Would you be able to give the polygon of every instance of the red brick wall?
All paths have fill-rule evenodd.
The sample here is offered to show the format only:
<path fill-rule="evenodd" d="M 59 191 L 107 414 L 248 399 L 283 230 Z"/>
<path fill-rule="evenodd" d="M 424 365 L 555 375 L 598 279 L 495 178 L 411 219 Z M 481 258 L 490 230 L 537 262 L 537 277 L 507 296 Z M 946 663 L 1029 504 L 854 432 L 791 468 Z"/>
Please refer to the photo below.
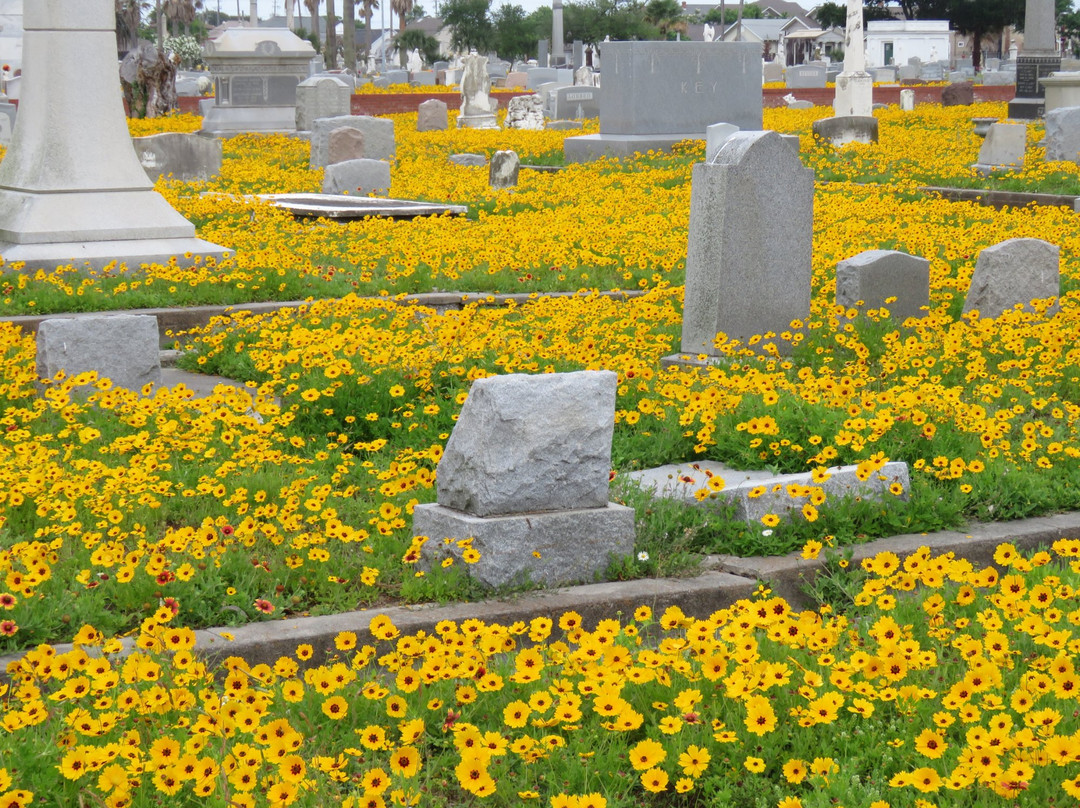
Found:
<path fill-rule="evenodd" d="M 353 94 L 352 99 L 352 114 L 375 115 L 409 112 L 415 112 L 420 103 L 434 98 L 445 102 L 450 109 L 460 109 L 460 94 L 442 92 L 392 94 Z M 817 105 L 828 106 L 833 103 L 835 92 L 832 88 L 811 88 L 801 89 L 767 88 L 763 91 L 763 104 L 767 107 L 780 107 L 784 105 L 783 96 L 791 93 L 799 100 L 807 100 Z M 1010 101 L 1015 95 L 1015 87 L 1011 85 L 999 86 L 975 86 L 975 101 Z M 916 103 L 940 103 L 943 86 L 913 85 Z M 901 86 L 874 87 L 873 98 L 875 103 L 898 104 Z M 528 93 L 523 90 L 492 93 L 500 108 L 505 108 L 510 98 Z M 198 98 L 182 97 L 179 101 L 181 112 L 198 113 Z"/>

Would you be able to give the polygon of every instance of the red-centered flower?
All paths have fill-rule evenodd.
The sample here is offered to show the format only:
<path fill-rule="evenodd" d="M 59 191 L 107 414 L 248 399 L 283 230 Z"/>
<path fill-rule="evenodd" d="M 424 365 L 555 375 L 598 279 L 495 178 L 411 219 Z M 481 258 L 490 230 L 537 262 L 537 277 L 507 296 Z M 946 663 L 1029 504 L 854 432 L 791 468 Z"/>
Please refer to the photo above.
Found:
<path fill-rule="evenodd" d="M 275 610 L 275 606 L 270 601 L 263 599 L 256 599 L 254 606 L 257 610 L 265 614 L 272 614 Z"/>
<path fill-rule="evenodd" d="M 0 635 L 7 636 L 13 636 L 18 630 L 17 624 L 11 619 L 0 621 Z"/>

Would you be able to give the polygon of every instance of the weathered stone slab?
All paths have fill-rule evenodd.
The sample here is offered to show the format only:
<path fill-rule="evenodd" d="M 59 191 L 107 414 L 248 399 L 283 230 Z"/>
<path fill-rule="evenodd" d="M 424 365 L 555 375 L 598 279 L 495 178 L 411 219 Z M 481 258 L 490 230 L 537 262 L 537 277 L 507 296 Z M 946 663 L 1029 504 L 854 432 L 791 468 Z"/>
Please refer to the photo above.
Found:
<path fill-rule="evenodd" d="M 488 61 L 486 57 L 475 54 L 470 54 L 464 58 L 464 70 L 461 81 L 461 104 L 457 122 L 458 128 L 498 129 L 496 117 L 497 104 L 490 97 L 491 78 L 487 69 Z"/>
<path fill-rule="evenodd" d="M 469 167 L 477 167 L 486 166 L 488 162 L 487 158 L 483 155 L 470 153 L 451 154 L 448 159 L 449 162 L 457 165 Z"/>
<path fill-rule="evenodd" d="M 797 514 L 813 495 L 812 489 L 820 489 L 826 497 L 822 507 L 827 507 L 830 500 L 856 497 L 887 502 L 894 499 L 906 500 L 910 487 L 909 471 L 906 462 L 890 462 L 861 480 L 857 465 L 827 468 L 828 478 L 819 483 L 813 480 L 812 472 L 778 475 L 765 471 L 738 471 L 713 461 L 702 461 L 692 464 L 675 464 L 624 475 L 644 490 L 652 491 L 655 497 L 678 500 L 693 506 L 734 505 L 737 517 L 751 523 L 759 523 L 763 516 L 773 514 L 782 517 Z M 710 499 L 697 500 L 695 492 L 708 486 L 710 476 L 725 480 L 725 486 Z M 898 483 L 900 492 L 896 494 L 889 488 Z"/>
<path fill-rule="evenodd" d="M 737 132 L 729 138 L 711 162 L 693 166 L 684 312 L 681 351 L 690 354 L 718 354 L 714 342 L 719 332 L 745 343 L 753 335 L 790 332 L 792 321 L 809 317 L 814 179 L 812 170 L 803 167 L 797 152 L 774 131 Z M 768 339 L 784 351 L 782 338 Z"/>
<path fill-rule="evenodd" d="M 1015 124 L 993 123 L 989 128 L 980 151 L 975 168 L 984 173 L 1005 170 L 1015 170 L 1023 167 L 1026 149 L 1027 129 L 1026 124 Z"/>
<path fill-rule="evenodd" d="M 856 309 L 861 312 L 871 309 L 887 308 L 893 320 L 901 323 L 909 317 L 921 318 L 926 316 L 930 300 L 930 264 L 928 260 L 897 251 L 887 250 L 870 250 L 837 263 L 835 303 L 847 309 Z"/>
<path fill-rule="evenodd" d="M 840 116 L 813 121 L 812 130 L 815 136 L 830 143 L 835 147 L 840 147 L 849 143 L 874 143 L 878 141 L 878 121 L 874 116 Z"/>
<path fill-rule="evenodd" d="M 1060 250 L 1058 246 L 1039 239 L 1017 238 L 1004 241 L 983 250 L 979 255 L 963 309 L 964 315 L 977 309 L 981 318 L 994 318 L 1018 305 L 1029 311 L 1034 311 L 1031 301 L 1058 297 L 1060 293 Z M 1056 301 L 1048 312 L 1052 315 L 1058 308 Z"/>
<path fill-rule="evenodd" d="M 268 194 L 260 197 L 298 217 L 347 220 L 368 217 L 393 218 L 414 218 L 420 216 L 435 216 L 444 214 L 463 215 L 468 212 L 467 206 L 442 204 L 396 199 L 380 199 L 311 193 L 307 194 Z"/>
<path fill-rule="evenodd" d="M 328 140 L 328 164 L 331 165 L 351 160 L 361 159 L 365 157 L 365 138 L 363 132 L 357 129 L 345 126 L 337 128 L 330 133 Z"/>
<path fill-rule="evenodd" d="M 464 549 L 458 542 L 472 540 L 468 545 L 480 553 L 480 560 L 465 567 L 469 576 L 490 588 L 531 582 L 548 586 L 589 581 L 602 574 L 611 561 L 631 554 L 634 548 L 635 514 L 631 508 L 615 504 L 606 504 L 602 507 L 542 513 L 509 515 L 482 518 L 438 505 L 416 505 L 413 514 L 413 535 L 429 537 L 422 550 L 422 567 L 431 568 L 447 556 L 460 559 Z"/>
<path fill-rule="evenodd" d="M 69 376 L 95 370 L 99 376 L 110 378 L 115 386 L 139 392 L 145 385 L 160 383 L 161 374 L 158 325 L 156 317 L 143 315 L 110 315 L 73 318 L 53 318 L 42 321 L 37 331 L 37 371 L 40 378 L 50 379 L 62 370 Z"/>
<path fill-rule="evenodd" d="M 317 119 L 313 123 L 311 138 L 311 146 L 310 167 L 315 168 L 324 167 L 329 164 L 329 141 L 331 133 L 342 127 L 349 127 L 357 130 L 363 134 L 364 142 L 364 156 L 369 159 L 384 160 L 392 160 L 395 154 L 395 139 L 393 122 L 387 119 L 365 116 L 340 116 L 342 117 Z"/>
<path fill-rule="evenodd" d="M 544 130 L 544 115 L 542 101 L 539 96 L 535 95 L 518 96 L 509 100 L 505 122 L 506 129 L 537 130 Z"/>
<path fill-rule="evenodd" d="M 391 181 L 390 164 L 385 161 L 362 158 L 333 163 L 325 168 L 322 189 L 323 194 L 353 194 L 366 195 L 371 193 L 384 194 L 389 192 Z"/>
<path fill-rule="evenodd" d="M 785 87 L 794 89 L 803 88 L 825 88 L 827 83 L 827 70 L 823 65 L 807 64 L 787 67 L 784 72 Z"/>
<path fill-rule="evenodd" d="M 516 187 L 520 168 L 520 158 L 514 150 L 499 150 L 492 157 L 489 172 L 489 183 L 492 188 L 497 190 Z"/>
<path fill-rule="evenodd" d="M 586 508 L 601 508 L 607 505 L 617 375 L 609 371 L 583 371 L 574 373 L 531 375 L 515 374 L 485 378 L 474 382 L 441 458 L 437 474 L 438 504 L 478 516 L 487 516 Z"/>
<path fill-rule="evenodd" d="M 1045 139 L 1046 149 L 1045 156 L 1047 161 L 1069 161 L 1080 164 L 1080 107 L 1063 107 L 1047 112 L 1045 119 Z"/>
<path fill-rule="evenodd" d="M 418 106 L 417 131 L 441 131 L 448 129 L 448 109 L 445 103 L 436 99 L 429 99 Z"/>
<path fill-rule="evenodd" d="M 220 174 L 222 161 L 222 147 L 220 139 L 182 133 L 160 133 L 144 137 L 133 138 L 133 143 L 138 157 L 149 179 L 155 182 L 159 177 L 164 176 L 183 181 L 207 180 Z"/>
<path fill-rule="evenodd" d="M 902 111 L 913 111 L 915 106 L 915 94 L 914 90 L 908 89 L 904 89 L 900 91 L 900 107 Z"/>

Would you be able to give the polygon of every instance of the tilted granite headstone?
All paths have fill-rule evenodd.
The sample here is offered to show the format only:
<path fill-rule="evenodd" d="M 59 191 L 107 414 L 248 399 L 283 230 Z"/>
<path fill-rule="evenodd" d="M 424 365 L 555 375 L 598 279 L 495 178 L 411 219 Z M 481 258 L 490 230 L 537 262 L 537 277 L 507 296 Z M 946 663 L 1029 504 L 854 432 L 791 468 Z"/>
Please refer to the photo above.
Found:
<path fill-rule="evenodd" d="M 47 318 L 40 323 L 37 334 L 37 373 L 40 378 L 50 379 L 63 370 L 68 377 L 93 370 L 101 377 L 107 377 L 118 387 L 139 392 L 146 384 L 160 384 L 161 376 L 158 320 L 155 316 L 122 314 L 64 318 Z"/>
<path fill-rule="evenodd" d="M 1016 238 L 1004 241 L 985 249 L 979 254 L 963 309 L 964 314 L 978 309 L 981 318 L 995 318 L 1018 305 L 1029 311 L 1035 311 L 1031 301 L 1060 296 L 1060 250 L 1058 246 L 1039 239 L 1029 238 Z M 1056 301 L 1047 313 L 1053 314 L 1058 308 Z"/>
<path fill-rule="evenodd" d="M 364 157 L 379 160 L 392 160 L 395 154 L 396 147 L 393 121 L 386 119 L 367 116 L 342 116 L 335 118 L 324 118 L 314 121 L 311 135 L 310 154 L 310 166 L 314 168 L 326 166 L 330 161 L 329 142 L 331 133 L 338 129 L 345 127 L 356 129 L 363 135 Z"/>
<path fill-rule="evenodd" d="M 926 316 L 930 300 L 930 262 L 926 259 L 894 250 L 870 250 L 841 261 L 837 264 L 835 303 L 847 309 L 856 309 L 860 314 L 869 309 L 887 309 L 892 320 L 901 323 L 909 317 L 921 318 Z"/>
<path fill-rule="evenodd" d="M 445 448 L 437 473 L 437 503 L 414 508 L 413 535 L 430 537 L 422 550 L 427 564 L 437 563 L 442 553 L 461 554 L 460 542 L 468 542 L 482 557 L 466 567 L 467 574 L 492 587 L 529 580 L 550 585 L 591 580 L 614 558 L 633 551 L 634 511 L 608 501 L 617 376 L 608 370 L 570 373 L 489 377 L 475 381 Z"/>
<path fill-rule="evenodd" d="M 793 320 L 808 318 L 810 302 L 814 179 L 813 171 L 804 167 L 796 151 L 774 131 L 740 131 L 730 137 L 711 162 L 693 166 L 684 311 L 681 351 L 688 354 L 718 355 L 715 339 L 720 332 L 745 344 L 754 335 L 789 332 Z M 773 342 L 781 352 L 790 348 L 777 336 L 764 342 Z"/>
<path fill-rule="evenodd" d="M 1045 159 L 1049 161 L 1069 161 L 1080 164 L 1080 107 L 1065 107 L 1052 110 L 1045 115 Z"/>
<path fill-rule="evenodd" d="M 993 123 L 989 128 L 980 150 L 975 168 L 983 173 L 995 171 L 1016 170 L 1023 168 L 1027 141 L 1027 126 L 1023 124 L 1013 124 Z"/>

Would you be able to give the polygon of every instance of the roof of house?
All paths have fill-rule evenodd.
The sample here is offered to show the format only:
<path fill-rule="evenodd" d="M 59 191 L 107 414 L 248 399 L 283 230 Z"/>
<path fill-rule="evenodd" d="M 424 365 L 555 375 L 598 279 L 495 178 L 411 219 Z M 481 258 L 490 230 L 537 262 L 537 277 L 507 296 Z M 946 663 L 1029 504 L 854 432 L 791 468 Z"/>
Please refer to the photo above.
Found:
<path fill-rule="evenodd" d="M 784 28 L 788 21 L 781 19 L 749 19 L 743 18 L 742 25 L 743 37 L 762 42 L 778 41 Z M 737 36 L 739 31 L 739 24 L 735 23 L 725 31 L 724 39 L 729 41 Z"/>

